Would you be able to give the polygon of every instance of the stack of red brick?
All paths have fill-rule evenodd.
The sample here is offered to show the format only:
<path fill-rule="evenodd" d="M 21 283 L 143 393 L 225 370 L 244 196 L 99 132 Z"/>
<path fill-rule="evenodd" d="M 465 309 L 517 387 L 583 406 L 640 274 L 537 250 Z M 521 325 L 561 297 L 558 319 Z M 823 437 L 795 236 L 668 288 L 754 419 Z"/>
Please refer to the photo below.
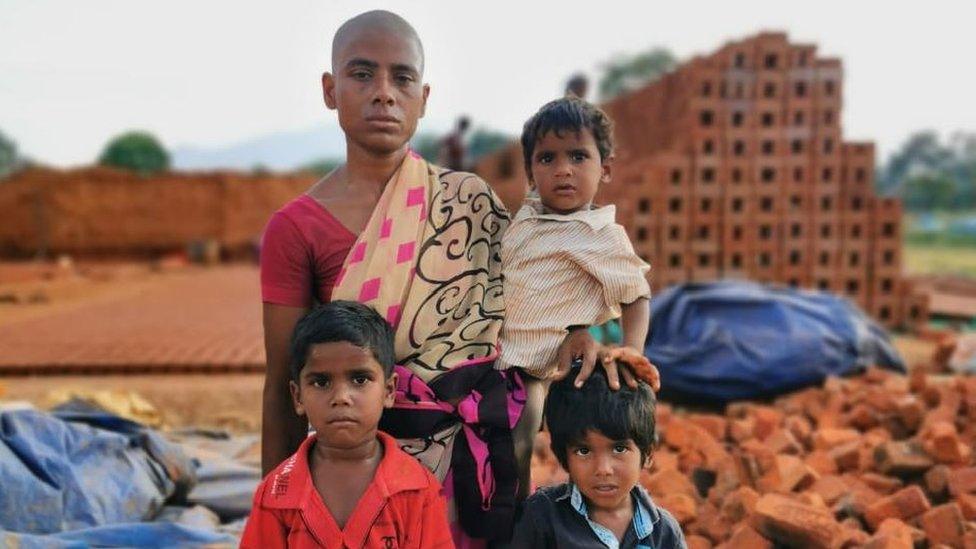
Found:
<path fill-rule="evenodd" d="M 710 55 L 695 57 L 648 85 L 617 97 L 602 106 L 615 122 L 617 145 L 613 183 L 602 188 L 596 202 L 616 204 L 618 222 L 626 227 L 637 253 L 652 264 L 650 283 L 655 290 L 680 283 L 735 278 L 824 290 L 846 296 L 888 327 L 922 327 L 927 317 L 927 299 L 902 277 L 901 225 L 902 207 L 898 199 L 879 197 L 874 192 L 875 149 L 873 143 L 845 141 L 841 126 L 843 73 L 840 59 L 819 56 L 815 45 L 790 43 L 785 33 L 763 33 L 727 44 Z M 475 170 L 493 185 L 511 210 L 517 207 L 525 193 L 527 181 L 517 143 L 480 160 Z"/>
<path fill-rule="evenodd" d="M 739 403 L 728 405 L 724 415 L 683 412 L 661 403 L 657 413 L 661 443 L 641 481 L 656 500 L 680 521 L 691 548 L 758 548 L 774 546 L 904 548 L 923 546 L 976 548 L 976 473 L 971 450 L 976 433 L 976 378 L 939 378 L 918 370 L 910 378 L 873 368 L 859 378 L 828 380 L 823 387 L 808 389 L 777 399 L 773 404 Z M 566 479 L 550 452 L 544 432 L 538 441 L 532 476 L 540 486 Z"/>

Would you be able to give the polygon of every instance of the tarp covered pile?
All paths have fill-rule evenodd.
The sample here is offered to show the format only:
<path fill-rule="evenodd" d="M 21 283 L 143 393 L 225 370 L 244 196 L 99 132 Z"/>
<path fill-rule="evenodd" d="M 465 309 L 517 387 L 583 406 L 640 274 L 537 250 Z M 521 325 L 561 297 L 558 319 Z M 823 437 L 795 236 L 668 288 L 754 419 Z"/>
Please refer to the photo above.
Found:
<path fill-rule="evenodd" d="M 235 546 L 260 473 L 255 466 L 239 463 L 206 440 L 222 437 L 195 433 L 168 438 L 140 424 L 103 411 L 76 400 L 49 413 L 28 409 L 0 412 L 0 545 L 31 548 Z"/>

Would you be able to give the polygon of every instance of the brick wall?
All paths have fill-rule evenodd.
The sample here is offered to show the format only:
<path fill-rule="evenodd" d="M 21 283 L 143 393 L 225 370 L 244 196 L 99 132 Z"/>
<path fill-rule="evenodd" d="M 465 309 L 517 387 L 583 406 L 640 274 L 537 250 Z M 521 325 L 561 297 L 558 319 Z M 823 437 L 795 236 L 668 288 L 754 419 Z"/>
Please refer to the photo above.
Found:
<path fill-rule="evenodd" d="M 245 249 L 259 236 L 271 213 L 309 187 L 315 179 L 307 176 L 254 176 L 224 172 L 185 174 L 173 173 L 144 178 L 128 172 L 101 168 L 66 170 L 28 169 L 0 183 L 0 211 L 4 212 L 0 228 L 0 253 L 5 256 L 30 256 L 45 246 L 48 252 L 84 255 L 143 255 L 184 249 L 191 241 L 216 240 L 226 250 Z"/>
<path fill-rule="evenodd" d="M 654 289 L 688 281 L 740 278 L 831 291 L 845 296 L 889 326 L 924 322 L 926 303 L 902 278 L 901 205 L 897 200 L 874 197 L 874 144 L 845 142 L 841 126 L 843 70 L 839 59 L 818 57 L 815 45 L 790 43 L 784 33 L 763 33 L 727 44 L 711 55 L 696 57 L 651 84 L 602 106 L 615 122 L 618 147 L 613 182 L 602 189 L 596 200 L 618 205 L 618 221 L 626 227 L 637 252 L 652 263 L 651 282 Z M 514 209 L 524 194 L 526 180 L 517 143 L 501 152 L 482 160 L 476 170 L 499 191 L 509 208 Z M 513 157 L 515 170 L 507 169 Z"/>

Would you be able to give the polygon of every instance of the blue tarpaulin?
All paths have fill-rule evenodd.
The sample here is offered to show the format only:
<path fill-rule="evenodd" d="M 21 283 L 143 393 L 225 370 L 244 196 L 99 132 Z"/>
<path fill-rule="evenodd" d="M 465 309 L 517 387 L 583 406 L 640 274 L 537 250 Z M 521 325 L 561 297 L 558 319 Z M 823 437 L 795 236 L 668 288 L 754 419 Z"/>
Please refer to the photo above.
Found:
<path fill-rule="evenodd" d="M 666 290 L 651 300 L 652 321 L 644 353 L 659 368 L 662 379 L 662 398 L 718 403 L 735 400 L 767 397 L 820 383 L 827 377 L 853 374 L 873 365 L 904 372 L 905 366 L 884 330 L 844 298 L 825 293 L 766 286 L 748 282 L 722 281 L 713 283 L 679 285 Z"/>
<path fill-rule="evenodd" d="M 233 545 L 237 541 L 233 536 L 210 529 L 171 522 L 152 522 L 168 503 L 186 502 L 187 495 L 196 484 L 198 464 L 187 458 L 179 446 L 168 441 L 158 433 L 141 425 L 108 413 L 81 406 L 67 406 L 52 414 L 33 410 L 0 411 L 0 546 L 37 547 L 193 547 L 216 544 Z M 253 471 L 250 477 L 237 470 L 237 492 L 252 493 L 257 473 Z M 233 509 L 228 516 L 247 514 L 247 509 Z M 225 486 L 221 494 L 234 492 Z"/>

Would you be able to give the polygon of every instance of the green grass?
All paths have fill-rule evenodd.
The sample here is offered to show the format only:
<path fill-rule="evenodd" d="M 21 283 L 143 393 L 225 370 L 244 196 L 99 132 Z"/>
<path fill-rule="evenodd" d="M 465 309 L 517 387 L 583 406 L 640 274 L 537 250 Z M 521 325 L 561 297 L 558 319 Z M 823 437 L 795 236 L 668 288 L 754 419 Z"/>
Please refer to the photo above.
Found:
<path fill-rule="evenodd" d="M 959 275 L 976 278 L 976 237 L 968 235 L 951 234 L 947 232 L 923 232 L 916 227 L 916 214 L 906 214 L 904 220 L 904 256 L 906 271 L 911 274 L 936 274 Z M 975 212 L 965 211 L 963 212 L 933 212 L 937 219 L 946 223 L 965 216 L 972 216 Z"/>
<path fill-rule="evenodd" d="M 923 244 L 906 242 L 904 249 L 905 268 L 909 274 L 935 274 L 958 275 L 976 278 L 976 245 L 965 246 L 940 244 Z"/>

